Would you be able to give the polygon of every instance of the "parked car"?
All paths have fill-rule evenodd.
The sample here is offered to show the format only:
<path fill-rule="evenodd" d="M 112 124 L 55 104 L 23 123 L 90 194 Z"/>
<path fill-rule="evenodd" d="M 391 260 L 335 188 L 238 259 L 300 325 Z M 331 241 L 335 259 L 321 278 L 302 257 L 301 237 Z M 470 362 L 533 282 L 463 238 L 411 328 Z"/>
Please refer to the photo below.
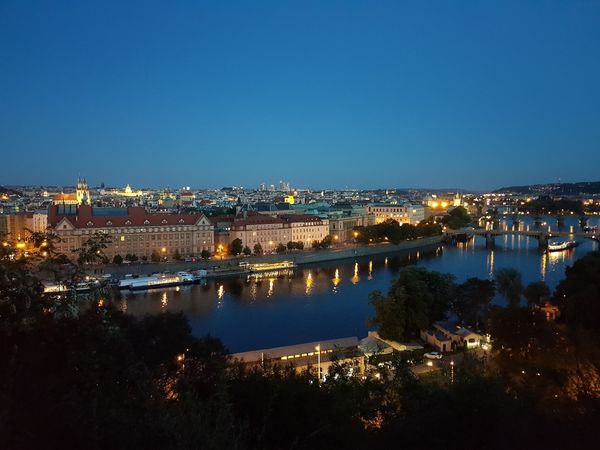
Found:
<path fill-rule="evenodd" d="M 437 352 L 429 352 L 424 354 L 424 357 L 430 359 L 435 359 L 439 360 L 443 358 L 443 356 L 441 353 Z"/>

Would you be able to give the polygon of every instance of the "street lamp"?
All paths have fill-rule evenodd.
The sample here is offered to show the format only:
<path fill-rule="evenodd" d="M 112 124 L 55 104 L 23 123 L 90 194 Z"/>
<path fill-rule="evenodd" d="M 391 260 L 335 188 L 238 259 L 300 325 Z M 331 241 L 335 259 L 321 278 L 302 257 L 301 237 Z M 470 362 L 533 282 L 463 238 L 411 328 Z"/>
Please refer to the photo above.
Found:
<path fill-rule="evenodd" d="M 321 353 L 321 349 L 320 344 L 316 346 L 315 349 L 317 351 L 318 361 L 318 378 L 319 384 L 321 381 L 321 359 L 320 355 Z"/>

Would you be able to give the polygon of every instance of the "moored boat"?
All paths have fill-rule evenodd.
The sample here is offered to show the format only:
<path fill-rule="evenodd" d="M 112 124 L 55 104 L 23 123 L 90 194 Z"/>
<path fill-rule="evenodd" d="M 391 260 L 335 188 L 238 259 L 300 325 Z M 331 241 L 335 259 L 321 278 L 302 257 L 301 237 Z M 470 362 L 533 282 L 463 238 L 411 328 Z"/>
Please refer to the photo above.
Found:
<path fill-rule="evenodd" d="M 552 241 L 548 243 L 548 250 L 549 252 L 558 251 L 562 251 L 570 249 L 575 247 L 579 244 L 575 241 L 571 240 L 572 241 Z"/>

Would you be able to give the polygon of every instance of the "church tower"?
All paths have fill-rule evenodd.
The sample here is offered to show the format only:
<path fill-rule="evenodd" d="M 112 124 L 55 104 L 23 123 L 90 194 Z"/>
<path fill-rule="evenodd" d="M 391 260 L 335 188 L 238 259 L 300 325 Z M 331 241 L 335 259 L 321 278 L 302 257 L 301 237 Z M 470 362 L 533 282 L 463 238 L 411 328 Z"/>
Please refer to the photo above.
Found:
<path fill-rule="evenodd" d="M 85 204 L 90 205 L 91 203 L 91 199 L 87 182 L 85 178 L 80 177 L 77 182 L 76 193 L 77 201 L 79 205 Z"/>

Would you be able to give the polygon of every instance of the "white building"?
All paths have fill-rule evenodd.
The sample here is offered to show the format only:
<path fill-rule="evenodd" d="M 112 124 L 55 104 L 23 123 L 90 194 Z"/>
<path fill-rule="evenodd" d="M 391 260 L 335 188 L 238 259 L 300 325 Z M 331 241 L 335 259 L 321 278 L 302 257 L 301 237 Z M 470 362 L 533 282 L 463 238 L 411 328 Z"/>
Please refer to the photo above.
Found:
<path fill-rule="evenodd" d="M 425 212 L 422 205 L 404 204 L 372 204 L 367 206 L 367 214 L 372 214 L 375 218 L 375 223 L 381 223 L 389 219 L 397 220 L 400 224 L 407 223 L 415 225 L 425 219 Z"/>

